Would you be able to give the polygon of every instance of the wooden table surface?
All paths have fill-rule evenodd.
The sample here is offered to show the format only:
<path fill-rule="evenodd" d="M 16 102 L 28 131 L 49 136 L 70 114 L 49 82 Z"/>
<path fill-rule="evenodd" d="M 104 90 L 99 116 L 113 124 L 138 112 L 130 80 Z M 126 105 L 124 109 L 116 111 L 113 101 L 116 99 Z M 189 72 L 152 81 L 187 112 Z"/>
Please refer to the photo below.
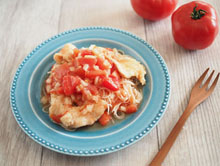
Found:
<path fill-rule="evenodd" d="M 207 67 L 220 72 L 220 36 L 218 35 L 214 43 L 208 49 L 197 51 L 187 51 L 175 44 L 171 32 L 171 22 L 170 17 L 157 22 L 151 22 L 141 19 L 133 10 L 129 0 L 112 0 L 110 1 L 98 0 L 13 0 L 0 0 L 0 77 L 0 106 L 1 110 L 0 121 L 0 166 L 6 166 L 80 166 L 143 166 L 149 163 L 158 151 L 164 141 L 175 124 L 186 106 L 190 91 L 195 81 Z M 63 31 L 86 26 L 108 26 L 122 29 L 135 34 L 145 40 L 157 50 L 165 60 L 168 66 L 171 77 L 171 96 L 169 105 L 167 111 L 162 119 L 156 127 L 146 136 L 138 142 L 131 146 L 123 150 L 103 156 L 91 157 L 77 157 L 60 154 L 47 149 L 41 146 L 28 137 L 19 127 L 12 114 L 9 102 L 10 83 L 19 64 L 28 53 L 40 43 L 46 39 L 58 33 Z M 220 84 L 219 84 L 213 94 L 193 112 L 164 162 L 163 166 L 220 166 Z M 220 1 L 214 0 L 205 0 L 219 10 L 220 10 Z M 190 1 L 188 0 L 182 0 L 177 6 Z"/>

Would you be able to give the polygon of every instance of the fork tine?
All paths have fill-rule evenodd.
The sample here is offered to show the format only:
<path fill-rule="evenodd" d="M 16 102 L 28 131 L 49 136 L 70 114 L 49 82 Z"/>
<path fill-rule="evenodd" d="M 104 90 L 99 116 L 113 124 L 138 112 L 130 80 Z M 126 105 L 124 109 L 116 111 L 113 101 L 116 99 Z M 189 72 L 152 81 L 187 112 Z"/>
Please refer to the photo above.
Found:
<path fill-rule="evenodd" d="M 195 84 L 196 86 L 197 84 L 201 85 L 203 80 L 204 80 L 204 79 L 206 75 L 209 70 L 209 69 L 208 67 L 198 80 Z"/>
<path fill-rule="evenodd" d="M 206 88 L 208 87 L 209 82 L 210 82 L 215 70 L 213 70 L 211 74 L 208 78 L 206 82 L 204 83 L 203 87 Z"/>
<path fill-rule="evenodd" d="M 218 81 L 220 73 L 219 72 L 215 79 L 213 83 L 209 89 L 208 88 L 209 93 L 213 93 L 212 92 L 214 89 Z"/>

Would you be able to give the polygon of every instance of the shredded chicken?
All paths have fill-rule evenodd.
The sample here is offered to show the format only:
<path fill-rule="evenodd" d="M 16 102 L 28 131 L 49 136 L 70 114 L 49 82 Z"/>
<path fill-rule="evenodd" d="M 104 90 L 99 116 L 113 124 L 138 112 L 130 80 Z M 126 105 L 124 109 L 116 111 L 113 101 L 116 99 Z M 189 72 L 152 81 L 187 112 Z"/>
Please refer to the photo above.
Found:
<path fill-rule="evenodd" d="M 71 99 L 70 97 L 66 97 L 63 95 L 53 95 L 55 94 L 51 95 L 51 105 L 49 109 L 49 114 L 52 115 L 64 115 L 60 118 L 62 125 L 66 128 L 78 128 L 84 126 L 91 125 L 97 121 L 107 108 L 107 103 L 103 100 L 99 99 L 98 103 L 92 102 L 94 103 L 85 102 L 84 105 L 80 106 L 74 106 L 70 105 L 71 103 Z"/>
<path fill-rule="evenodd" d="M 116 66 L 118 70 L 125 78 L 129 78 L 136 77 L 141 83 L 143 86 L 145 83 L 145 79 L 144 77 L 146 73 L 144 66 L 134 59 L 124 55 L 118 54 L 118 55 L 112 58 L 112 60 Z"/>

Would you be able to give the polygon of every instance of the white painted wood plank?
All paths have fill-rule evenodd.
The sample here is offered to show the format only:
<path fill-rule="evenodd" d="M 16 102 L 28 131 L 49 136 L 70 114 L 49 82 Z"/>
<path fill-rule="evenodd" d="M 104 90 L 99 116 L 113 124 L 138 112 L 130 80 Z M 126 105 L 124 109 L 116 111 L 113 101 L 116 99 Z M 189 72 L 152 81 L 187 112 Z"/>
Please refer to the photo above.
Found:
<path fill-rule="evenodd" d="M 190 91 L 195 82 L 207 67 L 214 69 L 220 73 L 220 62 L 219 58 L 220 52 L 220 37 L 218 36 L 212 46 L 204 50 L 196 51 L 187 51 L 177 45 L 172 38 L 171 27 L 171 18 L 166 19 L 155 23 L 145 21 L 145 26 L 147 37 L 147 41 L 157 49 L 164 58 L 167 63 L 171 77 L 171 97 L 169 106 L 167 112 L 161 121 L 158 126 L 160 147 L 161 147 L 167 137 L 185 108 L 190 95 Z M 187 122 L 183 130 L 168 155 L 163 165 L 166 166 L 199 166 L 203 165 L 210 166 L 215 166 L 220 165 L 219 153 L 220 145 L 219 139 L 220 137 L 219 129 L 220 123 L 219 114 L 220 116 L 219 108 L 220 86 L 218 85 L 212 96 L 199 106 Z M 208 2 L 212 4 L 216 9 L 220 8 L 220 1 L 209 0 Z M 179 2 L 178 6 L 189 1 L 184 0 Z"/>
<path fill-rule="evenodd" d="M 24 57 L 28 55 L 29 52 L 45 39 L 51 36 L 52 34 L 57 33 L 58 29 L 59 10 L 60 8 L 59 1 L 56 3 L 51 3 L 55 1 L 35 0 L 37 1 L 23 1 L 20 0 L 16 1 L 0 1 L 0 39 L 1 37 L 0 46 L 0 55 L 1 59 L 0 64 L 0 105 L 1 109 L 0 124 L 1 127 L 0 132 L 0 165 L 27 166 L 31 165 L 35 166 L 39 166 L 41 162 L 42 147 L 36 143 L 31 139 L 20 129 L 11 112 L 11 109 L 9 103 L 9 99 L 10 83 L 17 67 Z"/>

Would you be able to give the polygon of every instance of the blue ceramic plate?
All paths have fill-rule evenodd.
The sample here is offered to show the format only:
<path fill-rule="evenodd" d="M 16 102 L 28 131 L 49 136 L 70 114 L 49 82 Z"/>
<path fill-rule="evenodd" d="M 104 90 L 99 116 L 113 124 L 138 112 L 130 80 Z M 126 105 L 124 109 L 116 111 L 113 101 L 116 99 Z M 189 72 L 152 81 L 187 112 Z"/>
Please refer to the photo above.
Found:
<path fill-rule="evenodd" d="M 92 156 L 105 154 L 117 151 L 126 147 L 136 142 L 148 134 L 161 118 L 165 111 L 169 100 L 170 88 L 170 80 L 168 70 L 162 57 L 148 44 L 143 40 L 132 34 L 121 30 L 107 27 L 89 27 L 71 30 L 61 33 L 45 41 L 34 49 L 23 61 L 20 65 L 14 77 L 11 88 L 10 98 L 12 110 L 16 120 L 25 133 L 38 143 L 47 148 L 62 153 L 77 156 Z M 120 122 L 104 128 L 85 127 L 74 132 L 64 130 L 63 128 L 51 122 L 47 114 L 42 111 L 42 107 L 40 102 L 41 86 L 45 78 L 46 73 L 51 67 L 53 63 L 53 54 L 58 51 L 67 43 L 72 43 L 79 48 L 83 47 L 87 47 L 92 44 L 100 46 L 119 49 L 123 51 L 127 54 L 135 58 L 145 66 L 147 71 L 146 79 L 147 83 L 143 89 L 144 97 L 138 111 Z"/>

